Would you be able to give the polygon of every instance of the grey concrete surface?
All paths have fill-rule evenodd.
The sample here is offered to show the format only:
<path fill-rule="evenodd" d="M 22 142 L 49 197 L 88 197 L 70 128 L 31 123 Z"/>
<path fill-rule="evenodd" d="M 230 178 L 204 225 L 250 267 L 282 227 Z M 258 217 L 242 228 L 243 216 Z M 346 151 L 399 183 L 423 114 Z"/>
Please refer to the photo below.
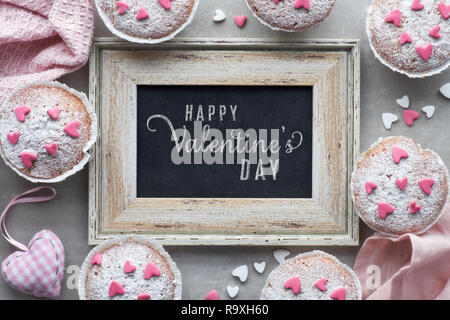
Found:
<path fill-rule="evenodd" d="M 450 165 L 449 137 L 450 101 L 441 96 L 437 89 L 450 80 L 450 69 L 431 78 L 414 80 L 393 72 L 378 62 L 370 50 L 365 32 L 365 13 L 370 0 L 339 0 L 328 19 L 303 33 L 286 33 L 273 31 L 259 23 L 251 14 L 243 0 L 201 0 L 195 19 L 178 37 L 248 38 L 276 38 L 361 39 L 362 48 L 361 93 L 361 149 L 365 149 L 380 136 L 403 135 L 414 138 L 425 147 L 435 150 Z M 236 299 L 257 299 L 268 274 L 277 264 L 272 255 L 273 247 L 167 247 L 169 252 L 179 267 L 183 276 L 183 299 L 203 299 L 207 292 L 216 288 L 220 298 L 227 299 L 226 285 L 240 285 L 240 291 Z M 49 203 L 21 205 L 15 208 L 7 221 L 8 229 L 17 240 L 27 243 L 34 233 L 44 228 L 52 230 L 60 237 L 66 249 L 66 266 L 80 265 L 90 248 L 87 244 L 88 170 L 83 171 L 54 186 L 57 190 L 57 197 Z M 12 197 L 34 186 L 11 171 L 4 163 L 0 162 L 0 204 L 3 208 Z M 314 249 L 320 249 L 337 256 L 342 261 L 352 267 L 359 247 L 288 247 L 292 255 Z M 410 97 L 411 107 L 421 113 L 421 118 L 411 127 L 407 127 L 401 119 L 402 110 L 394 101 L 406 94 Z M 79 90 L 86 92 L 88 88 L 88 68 L 85 67 L 59 80 Z M 73 286 L 74 275 L 66 272 L 63 280 L 61 299 L 77 299 L 78 295 Z M 0 281 L 0 299 L 27 299 L 31 298 L 9 288 L 4 281 Z M 393 112 L 401 118 L 389 132 L 384 128 L 381 121 L 381 112 Z M 231 275 L 233 268 L 248 263 L 250 271 L 247 282 L 243 284 Z M 96 36 L 112 36 L 101 20 L 96 16 Z M 248 16 L 247 24 L 242 30 L 235 26 L 232 16 L 236 14 Z M 0 259 L 5 259 L 14 249 L 0 238 Z M 428 120 L 420 110 L 424 105 L 433 105 L 437 108 L 434 117 Z M 211 21 L 217 8 L 223 9 L 228 18 L 223 22 L 218 24 Z M 261 275 L 257 274 L 251 265 L 257 261 L 267 261 L 266 271 Z M 360 231 L 361 244 L 372 232 L 361 222 Z"/>

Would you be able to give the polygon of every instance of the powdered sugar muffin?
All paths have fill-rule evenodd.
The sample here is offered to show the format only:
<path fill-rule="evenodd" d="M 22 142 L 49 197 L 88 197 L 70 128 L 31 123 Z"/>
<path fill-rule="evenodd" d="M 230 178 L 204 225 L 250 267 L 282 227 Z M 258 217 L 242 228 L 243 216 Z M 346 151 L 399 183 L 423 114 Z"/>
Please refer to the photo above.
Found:
<path fill-rule="evenodd" d="M 177 300 L 181 299 L 182 286 L 181 281 L 181 275 L 173 261 L 161 245 L 142 236 L 125 236 L 120 238 L 107 241 L 91 250 L 82 265 L 78 285 L 79 296 L 81 300 L 115 300 L 119 299 L 128 300 Z"/>
<path fill-rule="evenodd" d="M 96 140 L 97 132 L 97 122 L 94 110 L 88 101 L 85 95 L 57 82 L 37 82 L 16 90 L 3 104 L 0 109 L 0 153 L 8 166 L 21 176 L 33 182 L 56 182 L 61 181 L 81 169 L 89 159 L 88 150 Z"/>
<path fill-rule="evenodd" d="M 95 0 L 96 5 L 100 16 L 110 31 L 116 35 L 131 42 L 144 43 L 156 43 L 165 41 L 172 38 L 190 23 L 195 13 L 199 0 L 126 0 L 122 1 L 110 0 Z"/>
<path fill-rule="evenodd" d="M 410 138 L 400 137 L 389 137 L 378 141 L 364 153 L 356 164 L 353 172 L 351 185 L 353 196 L 353 201 L 362 220 L 371 228 L 382 233 L 397 236 L 406 233 L 422 233 L 432 226 L 440 217 L 446 205 L 448 197 L 448 183 L 449 179 L 447 169 L 441 158 L 434 151 L 423 149 Z"/>
<path fill-rule="evenodd" d="M 246 0 L 248 6 L 256 18 L 265 25 L 275 30 L 290 31 L 300 31 L 310 27 L 324 20 L 330 13 L 335 3 L 335 0 Z"/>
<path fill-rule="evenodd" d="M 355 274 L 349 267 L 342 263 L 335 257 L 321 251 L 314 251 L 298 255 L 282 263 L 270 273 L 261 294 L 260 300 L 361 300 L 362 296 L 361 288 L 359 280 Z"/>
<path fill-rule="evenodd" d="M 429 76 L 441 72 L 450 65 L 450 11 L 450 0 L 374 0 L 368 10 L 366 26 L 368 36 L 371 47 L 376 57 L 384 64 L 393 70 L 407 75 L 412 78 Z"/>

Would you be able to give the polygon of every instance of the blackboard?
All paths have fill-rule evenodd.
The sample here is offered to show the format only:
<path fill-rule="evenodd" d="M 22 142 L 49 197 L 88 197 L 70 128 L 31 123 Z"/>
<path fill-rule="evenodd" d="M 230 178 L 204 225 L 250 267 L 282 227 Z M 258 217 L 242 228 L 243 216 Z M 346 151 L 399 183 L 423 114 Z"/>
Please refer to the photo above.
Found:
<path fill-rule="evenodd" d="M 312 86 L 178 86 L 138 85 L 137 93 L 137 198 L 310 198 L 312 191 Z M 214 140 L 218 140 L 207 149 L 210 142 Z M 177 137 L 177 145 L 172 137 Z"/>

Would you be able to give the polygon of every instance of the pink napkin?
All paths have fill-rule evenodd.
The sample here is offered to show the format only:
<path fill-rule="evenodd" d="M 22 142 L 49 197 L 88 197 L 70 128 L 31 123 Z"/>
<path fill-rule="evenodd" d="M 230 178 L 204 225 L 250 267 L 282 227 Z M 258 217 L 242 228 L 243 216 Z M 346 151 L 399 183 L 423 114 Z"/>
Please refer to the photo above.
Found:
<path fill-rule="evenodd" d="M 367 239 L 363 245 L 355 261 L 354 270 L 360 279 L 363 292 L 363 299 L 450 299 L 450 207 L 445 212 L 436 224 L 426 232 L 420 235 L 406 234 L 397 238 L 393 238 L 377 234 Z"/>
<path fill-rule="evenodd" d="M 65 74 L 76 70 L 81 67 L 87 62 L 94 29 L 93 4 L 92 0 L 0 0 L 0 105 L 12 90 L 31 81 L 42 80 L 53 80 Z"/>

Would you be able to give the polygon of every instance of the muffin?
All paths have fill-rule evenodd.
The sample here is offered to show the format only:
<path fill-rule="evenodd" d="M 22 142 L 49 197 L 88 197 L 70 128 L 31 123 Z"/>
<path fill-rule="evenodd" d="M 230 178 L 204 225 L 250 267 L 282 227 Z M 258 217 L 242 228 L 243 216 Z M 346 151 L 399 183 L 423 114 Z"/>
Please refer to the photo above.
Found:
<path fill-rule="evenodd" d="M 181 275 L 173 261 L 161 245 L 142 236 L 125 236 L 120 238 L 107 241 L 91 250 L 82 265 L 78 285 L 78 292 L 81 300 L 180 300 L 182 288 Z"/>
<path fill-rule="evenodd" d="M 342 263 L 335 257 L 321 251 L 314 251 L 302 254 L 287 260 L 281 264 L 270 273 L 260 296 L 260 300 L 361 300 L 362 296 L 361 288 L 359 280 L 355 274 L 349 267 Z"/>
<path fill-rule="evenodd" d="M 393 70 L 407 75 L 412 78 L 429 76 L 441 72 L 450 65 L 450 21 L 446 12 L 450 13 L 450 4 L 446 6 L 443 0 L 374 0 L 368 10 L 366 25 L 366 29 L 370 45 L 376 57 L 385 65 Z"/>
<path fill-rule="evenodd" d="M 402 137 L 390 137 L 380 140 L 369 148 L 361 157 L 354 167 L 351 184 L 354 204 L 361 218 L 369 227 L 383 234 L 397 236 L 407 233 L 422 233 L 431 227 L 440 217 L 447 203 L 448 195 L 448 171 L 442 159 L 433 151 L 421 148 L 413 139 Z"/>
<path fill-rule="evenodd" d="M 274 30 L 288 31 L 289 32 L 303 30 L 323 21 L 330 13 L 335 3 L 335 0 L 245 0 L 253 15 L 263 24 Z"/>
<path fill-rule="evenodd" d="M 110 31 L 116 35 L 128 41 L 140 43 L 157 43 L 169 40 L 185 28 L 191 21 L 195 13 L 199 0 L 127 0 L 123 1 L 107 0 L 95 0 L 96 6 L 100 16 Z"/>
<path fill-rule="evenodd" d="M 97 132 L 97 119 L 93 108 L 88 101 L 85 95 L 56 82 L 39 82 L 28 85 L 17 90 L 4 102 L 0 109 L 0 153 L 6 164 L 21 176 L 33 182 L 59 182 L 83 168 L 89 158 L 88 150 L 96 140 Z"/>

